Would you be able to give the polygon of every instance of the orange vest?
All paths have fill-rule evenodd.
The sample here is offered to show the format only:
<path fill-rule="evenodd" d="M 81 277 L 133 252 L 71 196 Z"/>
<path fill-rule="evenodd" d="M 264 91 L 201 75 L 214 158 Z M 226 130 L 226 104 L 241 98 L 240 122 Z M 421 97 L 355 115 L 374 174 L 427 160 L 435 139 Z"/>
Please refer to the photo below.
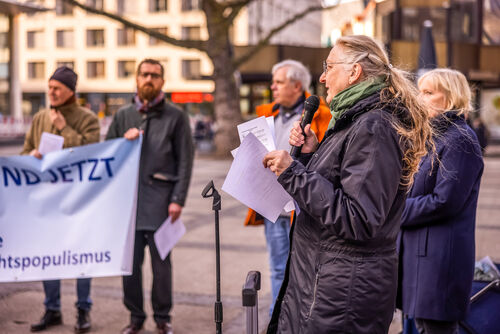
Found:
<path fill-rule="evenodd" d="M 331 113 L 329 108 L 321 97 L 319 107 L 315 114 L 311 123 L 311 128 L 315 133 L 318 139 L 318 142 L 322 140 L 328 127 L 331 117 Z M 272 116 L 276 117 L 279 112 L 279 108 L 273 112 L 272 108 L 276 104 L 274 103 L 261 105 L 256 107 L 256 113 L 258 117 L 265 116 L 267 117 Z M 249 209 L 243 225 L 260 225 L 264 223 L 262 218 L 257 219 L 257 214 L 253 209 Z M 307 99 L 311 95 L 306 92 L 305 94 Z M 293 218 L 293 211 L 291 216 Z"/>

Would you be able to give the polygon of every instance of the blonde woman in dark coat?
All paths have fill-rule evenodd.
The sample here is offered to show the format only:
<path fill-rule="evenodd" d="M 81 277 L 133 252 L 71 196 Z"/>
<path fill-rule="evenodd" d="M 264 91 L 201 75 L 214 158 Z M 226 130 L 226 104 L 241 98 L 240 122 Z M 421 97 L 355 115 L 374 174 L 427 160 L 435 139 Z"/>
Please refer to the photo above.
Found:
<path fill-rule="evenodd" d="M 418 81 L 421 99 L 426 102 L 435 132 L 436 155 L 428 155 L 424 157 L 403 211 L 400 241 L 400 306 L 404 313 L 415 319 L 419 331 L 426 334 L 443 333 L 458 333 L 458 321 L 464 319 L 467 309 L 474 271 L 475 249 L 474 230 L 479 187 L 483 169 L 481 149 L 475 134 L 466 123 L 465 116 L 471 109 L 471 93 L 465 76 L 460 72 L 449 69 L 437 69 L 426 73 Z"/>

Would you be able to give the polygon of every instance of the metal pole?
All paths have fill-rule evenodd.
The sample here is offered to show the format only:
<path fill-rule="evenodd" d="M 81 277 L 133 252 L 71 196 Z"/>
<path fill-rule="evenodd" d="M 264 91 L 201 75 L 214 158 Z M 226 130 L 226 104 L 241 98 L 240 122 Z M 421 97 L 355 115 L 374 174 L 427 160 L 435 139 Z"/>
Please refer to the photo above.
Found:
<path fill-rule="evenodd" d="M 222 334 L 223 308 L 221 300 L 220 275 L 220 250 L 219 227 L 219 212 L 221 208 L 221 199 L 220 195 L 215 188 L 212 179 L 206 186 L 202 192 L 202 197 L 206 198 L 213 197 L 213 201 L 212 208 L 215 213 L 215 235 L 216 257 L 216 301 L 214 307 L 214 314 L 216 326 L 216 334 Z"/>
<path fill-rule="evenodd" d="M 216 249 L 216 300 L 214 308 L 215 312 L 216 333 L 222 333 L 223 309 L 221 299 L 221 291 L 220 284 L 221 286 L 220 275 L 220 250 L 219 227 L 219 211 L 214 209 L 215 211 L 215 227 Z M 219 198 L 219 206 L 220 204 L 220 196 Z M 215 201 L 215 195 L 214 197 L 214 203 Z"/>

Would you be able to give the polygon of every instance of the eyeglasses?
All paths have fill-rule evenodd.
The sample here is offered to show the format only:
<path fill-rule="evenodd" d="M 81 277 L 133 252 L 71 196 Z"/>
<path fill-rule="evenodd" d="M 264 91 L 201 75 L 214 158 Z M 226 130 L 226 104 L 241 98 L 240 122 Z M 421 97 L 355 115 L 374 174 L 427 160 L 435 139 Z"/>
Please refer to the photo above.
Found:
<path fill-rule="evenodd" d="M 323 73 L 326 75 L 328 71 L 329 68 L 328 67 L 329 65 L 333 65 L 331 66 L 338 64 L 347 64 L 344 62 L 327 62 L 326 60 L 322 62 L 323 69 Z"/>
<path fill-rule="evenodd" d="M 140 77 L 145 79 L 149 76 L 151 76 L 152 79 L 158 79 L 162 77 L 162 75 L 158 73 L 148 72 L 142 72 L 138 74 Z"/>

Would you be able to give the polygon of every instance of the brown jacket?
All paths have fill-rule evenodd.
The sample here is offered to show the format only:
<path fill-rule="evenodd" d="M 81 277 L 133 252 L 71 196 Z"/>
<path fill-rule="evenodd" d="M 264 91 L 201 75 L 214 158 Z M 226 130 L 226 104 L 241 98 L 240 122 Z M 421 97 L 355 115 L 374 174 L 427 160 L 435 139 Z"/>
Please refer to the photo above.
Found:
<path fill-rule="evenodd" d="M 311 129 L 314 131 L 318 138 L 318 142 L 322 140 L 328 127 L 331 117 L 331 113 L 329 108 L 326 104 L 323 99 L 320 99 L 320 105 L 318 109 L 314 115 L 313 119 L 311 123 Z M 256 107 L 256 113 L 258 117 L 265 116 L 267 117 L 272 116 L 276 117 L 279 112 L 279 108 L 274 111 L 272 110 L 275 103 L 261 105 Z M 248 212 L 243 225 L 259 225 L 263 224 L 263 218 L 259 215 L 252 209 L 248 209 Z M 305 94 L 307 99 L 311 95 L 306 92 Z"/>
<path fill-rule="evenodd" d="M 61 131 L 57 130 L 50 120 L 50 110 L 46 109 L 39 112 L 34 116 L 30 129 L 27 133 L 25 138 L 23 150 L 20 154 L 28 154 L 34 149 L 39 147 L 42 133 L 46 132 L 58 135 L 64 137 L 64 148 L 84 145 L 99 142 L 100 136 L 100 128 L 98 118 L 91 110 L 77 105 L 77 103 L 73 103 L 68 105 L 57 108 L 65 118 L 67 125 Z"/>

